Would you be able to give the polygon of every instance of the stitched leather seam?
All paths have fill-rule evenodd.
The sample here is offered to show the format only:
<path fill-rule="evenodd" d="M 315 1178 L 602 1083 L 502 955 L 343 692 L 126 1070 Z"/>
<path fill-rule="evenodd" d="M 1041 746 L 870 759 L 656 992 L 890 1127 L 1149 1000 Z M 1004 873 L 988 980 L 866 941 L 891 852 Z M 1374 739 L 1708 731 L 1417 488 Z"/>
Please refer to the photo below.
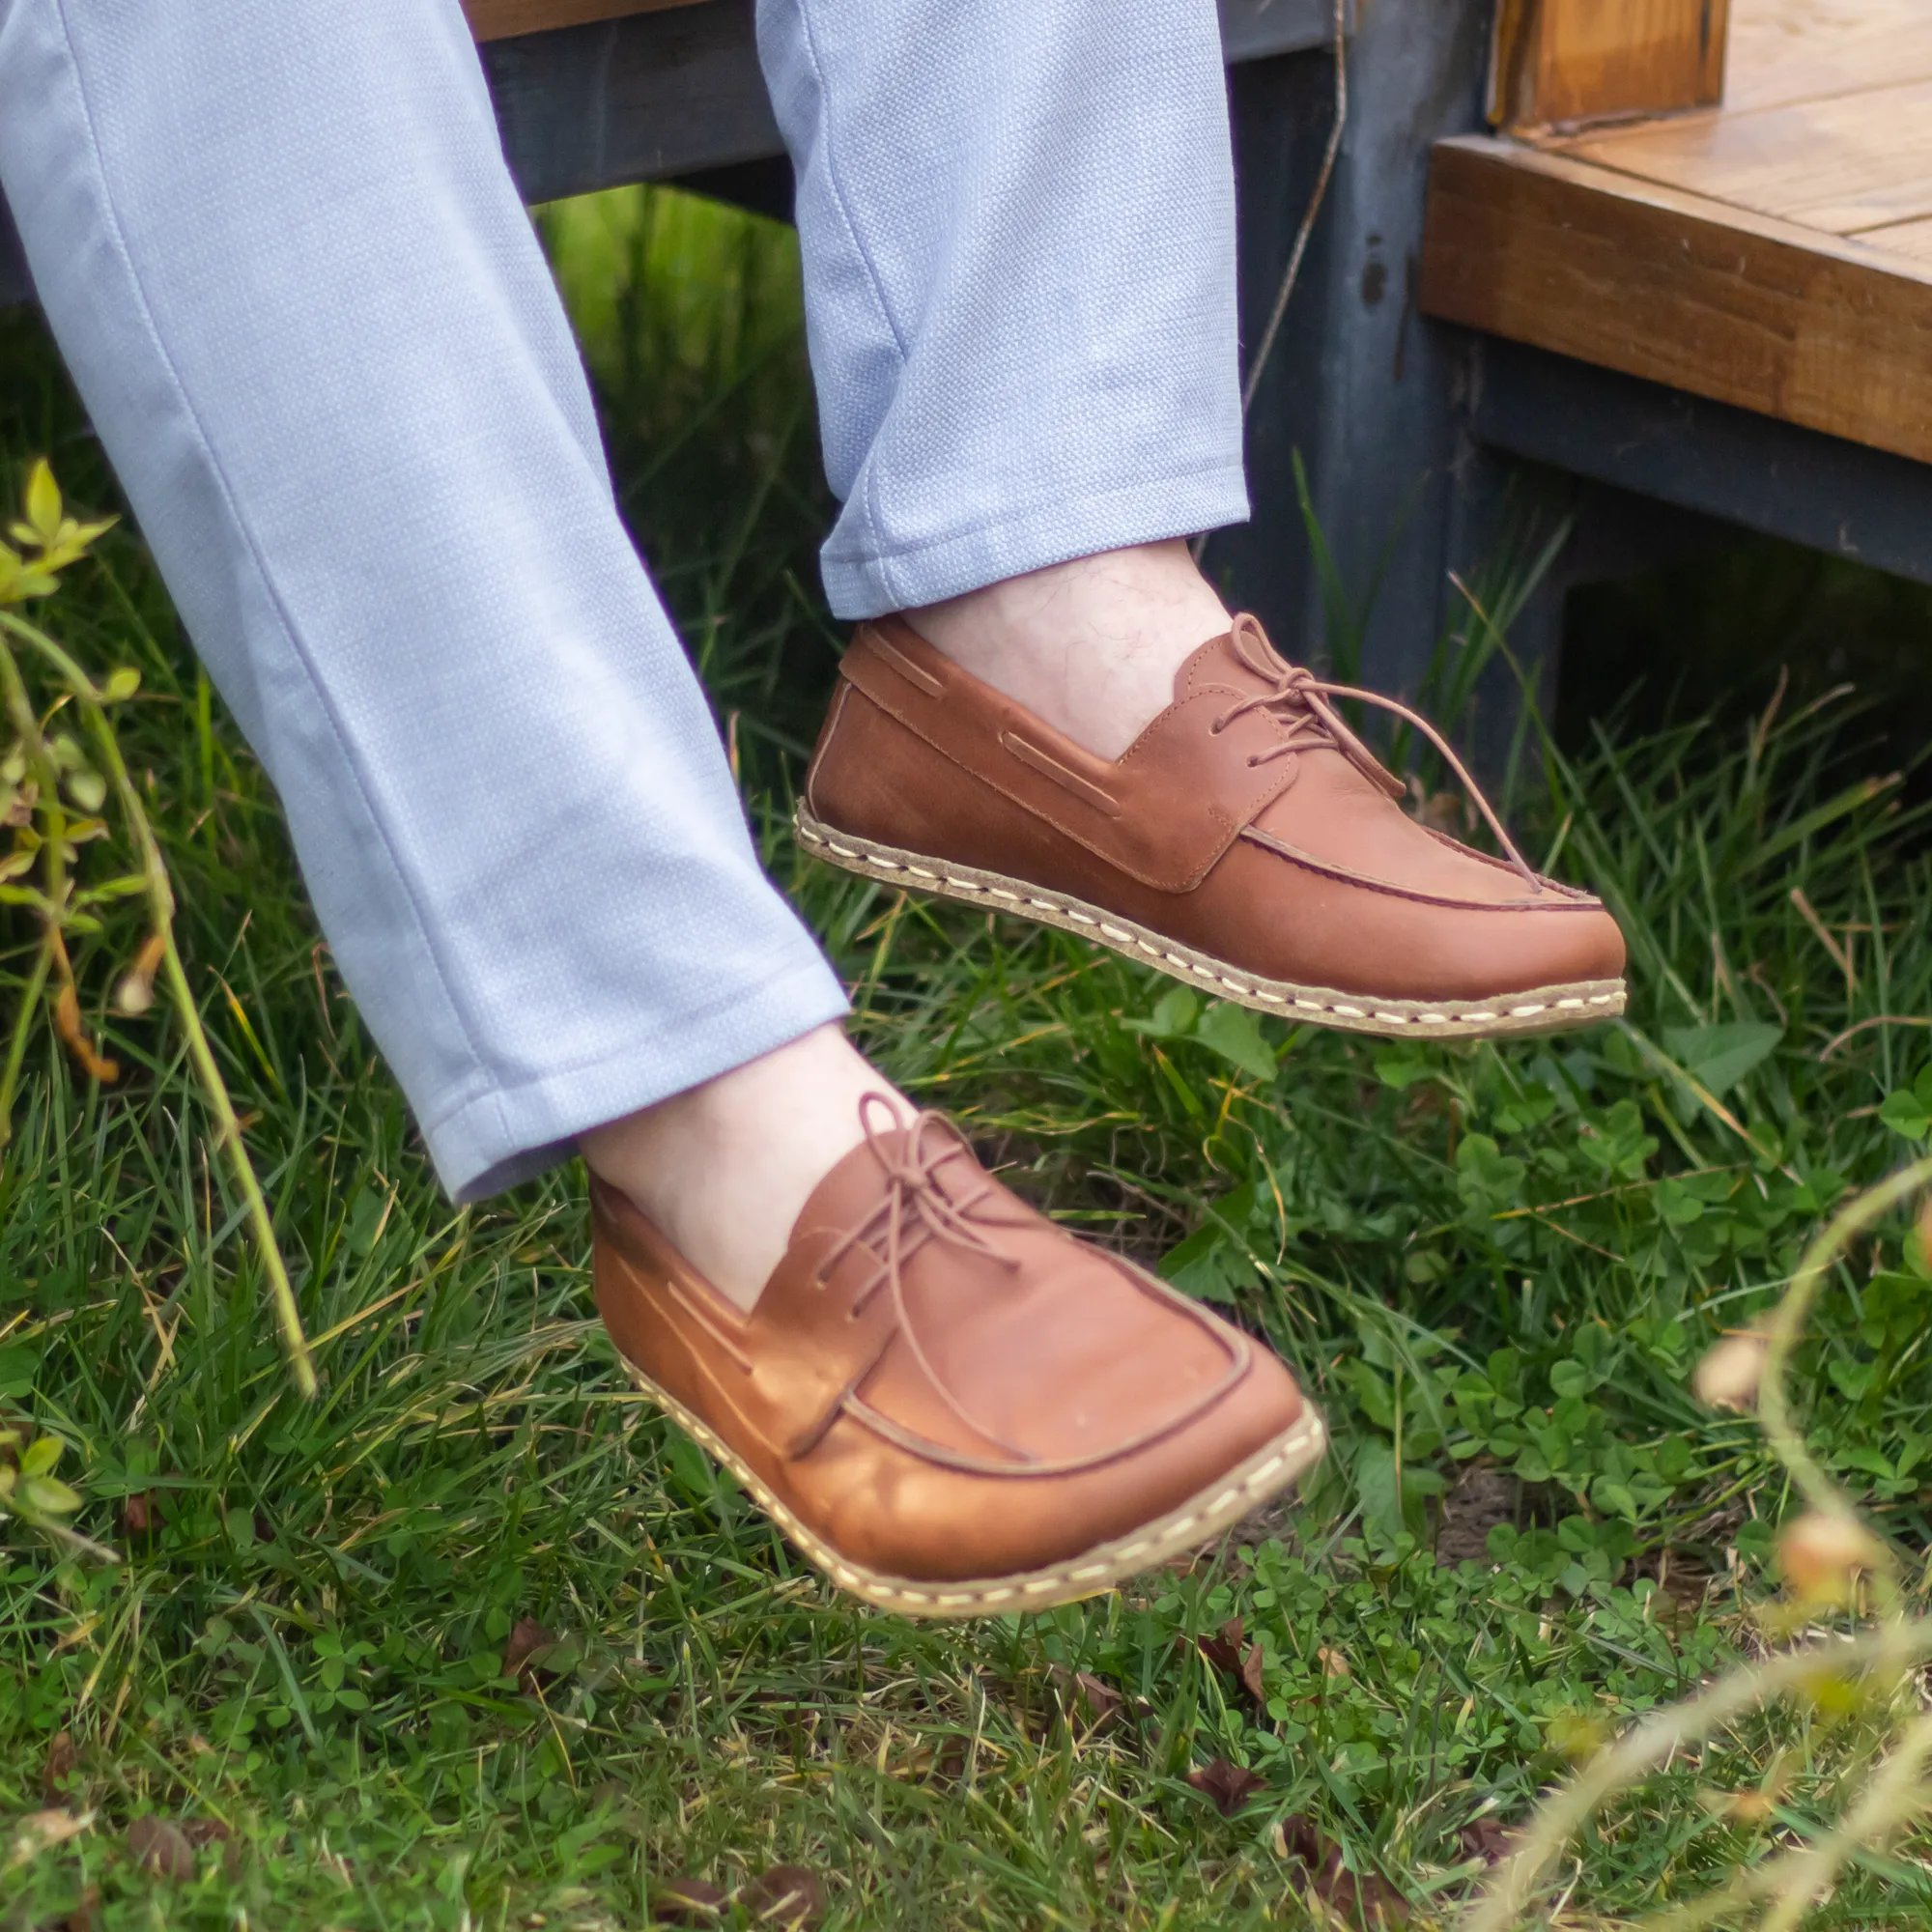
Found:
<path fill-rule="evenodd" d="M 805 790 L 807 800 L 815 813 L 820 809 L 815 787 L 820 767 L 830 753 L 836 734 L 842 720 L 848 697 L 855 687 L 841 676 L 837 683 L 830 711 L 817 747 L 808 769 Z"/>
<path fill-rule="evenodd" d="M 1124 1460 L 1167 1439 L 1211 1413 L 1246 1378 L 1253 1362 L 1253 1345 L 1241 1331 L 1224 1327 L 1189 1299 L 1135 1264 L 1111 1255 L 1104 1255 L 1137 1291 L 1179 1312 L 1226 1353 L 1229 1365 L 1222 1378 L 1176 1415 L 1124 1441 L 1077 1457 L 1052 1463 L 995 1463 L 931 1440 L 882 1413 L 856 1394 L 861 1377 L 842 1400 L 847 1412 L 892 1443 L 939 1465 L 986 1476 L 1031 1478 L 1077 1474 Z"/>
<path fill-rule="evenodd" d="M 972 781 L 1068 838 L 1107 866 L 1141 884 L 1168 893 L 1187 892 L 1197 886 L 1222 858 L 1241 829 L 1217 808 L 1209 806 L 1205 815 L 1217 827 L 1219 840 L 1197 869 L 1178 879 L 1132 867 L 1045 808 L 1009 789 L 983 771 L 970 765 L 897 706 L 866 688 L 841 668 L 841 678 L 849 679 L 849 688 Z M 1254 808 L 1261 810 L 1266 799 Z"/>
<path fill-rule="evenodd" d="M 1012 731 L 1001 731 L 999 742 L 1009 753 L 1034 770 L 1067 790 L 1087 804 L 1110 816 L 1119 816 L 1122 808 L 1110 794 L 1062 764 L 1041 749 Z"/>
<path fill-rule="evenodd" d="M 1255 826 L 1244 827 L 1239 836 L 1297 866 L 1339 882 L 1411 902 L 1458 910 L 1484 913 L 1537 913 L 1591 911 L 1601 909 L 1598 900 L 1571 897 L 1557 899 L 1492 902 L 1450 897 L 1404 887 L 1307 854 Z"/>
<path fill-rule="evenodd" d="M 1430 838 L 1460 856 L 1476 862 L 1491 869 L 1515 878 L 1520 878 L 1507 861 L 1495 855 L 1479 850 L 1431 826 L 1419 825 L 1419 829 Z M 1546 889 L 1595 907 L 1602 903 L 1593 895 L 1556 880 L 1540 875 Z"/>
<path fill-rule="evenodd" d="M 867 646 L 911 684 L 930 697 L 938 697 L 944 695 L 945 685 L 896 648 L 877 629 L 870 629 L 867 636 Z"/>

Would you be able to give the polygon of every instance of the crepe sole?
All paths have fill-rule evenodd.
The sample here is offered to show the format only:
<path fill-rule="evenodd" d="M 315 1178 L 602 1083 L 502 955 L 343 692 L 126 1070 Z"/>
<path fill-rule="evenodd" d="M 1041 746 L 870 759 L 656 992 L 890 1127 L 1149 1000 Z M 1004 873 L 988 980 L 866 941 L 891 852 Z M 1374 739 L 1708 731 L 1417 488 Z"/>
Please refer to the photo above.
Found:
<path fill-rule="evenodd" d="M 1077 934 L 1229 1001 L 1312 1024 L 1381 1037 L 1463 1038 L 1548 1034 L 1616 1018 L 1626 1009 L 1626 983 L 1620 979 L 1575 982 L 1503 996 L 1484 1002 L 1387 1000 L 1262 978 L 1075 897 L 997 873 L 892 847 L 825 826 L 802 804 L 794 814 L 797 834 L 809 851 L 831 864 L 899 887 L 1003 911 Z"/>
<path fill-rule="evenodd" d="M 1307 1406 L 1296 1424 L 1186 1502 L 1151 1522 L 1049 1568 L 996 1577 L 923 1583 L 869 1570 L 838 1554 L 801 1521 L 714 1431 L 626 1359 L 624 1366 L 635 1384 L 726 1468 L 810 1561 L 841 1588 L 877 1607 L 913 1617 L 960 1618 L 1047 1607 L 1098 1594 L 1121 1580 L 1198 1548 L 1273 1496 L 1321 1457 L 1327 1439 L 1320 1413 Z"/>

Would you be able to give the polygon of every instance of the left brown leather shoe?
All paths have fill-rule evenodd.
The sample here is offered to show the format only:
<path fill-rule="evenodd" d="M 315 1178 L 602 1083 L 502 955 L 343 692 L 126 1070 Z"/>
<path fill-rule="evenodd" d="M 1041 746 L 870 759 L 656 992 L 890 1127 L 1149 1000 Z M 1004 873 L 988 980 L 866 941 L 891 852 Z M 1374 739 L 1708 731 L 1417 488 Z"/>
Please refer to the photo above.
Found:
<path fill-rule="evenodd" d="M 634 1379 L 744 1485 L 808 1559 L 865 1601 L 910 1615 L 953 1617 L 1035 1608 L 1092 1595 L 1209 1540 L 1280 1491 L 1322 1452 L 1322 1421 L 1267 1350 L 1132 1264 L 1068 1236 L 987 1175 L 952 1127 L 933 1113 L 901 1129 L 874 1098 L 866 1141 L 832 1169 L 802 1209 L 786 1253 L 748 1316 L 697 1275 L 624 1195 L 593 1179 L 594 1274 L 600 1310 Z"/>
<path fill-rule="evenodd" d="M 1166 972 L 1209 994 L 1298 1020 L 1382 1036 L 1438 1037 L 1546 1032 L 1609 1018 L 1623 1011 L 1625 949 L 1617 924 L 1597 898 L 1533 872 L 1434 727 L 1393 700 L 1325 682 L 1279 659 L 1251 616 L 1188 658 L 1176 678 L 1175 699 L 1118 761 L 1099 758 L 949 660 L 897 618 L 862 625 L 847 652 L 796 818 L 801 840 L 818 857 L 871 877 L 1061 926 Z M 1492 859 L 1423 826 L 1396 804 L 1406 791 L 1350 730 L 1330 700 L 1355 696 L 1399 713 L 1430 736 L 1467 786 L 1509 859 Z"/>

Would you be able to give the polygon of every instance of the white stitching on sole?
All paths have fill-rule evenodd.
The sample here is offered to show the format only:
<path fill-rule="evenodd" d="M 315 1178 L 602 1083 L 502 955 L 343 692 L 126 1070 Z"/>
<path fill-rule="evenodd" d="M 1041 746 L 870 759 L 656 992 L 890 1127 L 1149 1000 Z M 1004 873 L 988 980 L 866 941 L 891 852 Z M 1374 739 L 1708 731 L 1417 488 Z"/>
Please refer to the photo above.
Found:
<path fill-rule="evenodd" d="M 860 1569 L 823 1544 L 707 1426 L 620 1354 L 629 1378 L 751 1492 L 760 1506 L 813 1565 L 853 1595 L 885 1609 L 971 1614 L 1010 1601 L 1016 1596 L 1032 1601 L 1059 1591 L 1058 1602 L 1094 1594 L 1100 1584 L 1137 1573 L 1231 1524 L 1319 1459 L 1326 1443 L 1325 1427 L 1315 1408 L 1306 1406 L 1296 1427 L 1270 1444 L 1275 1453 L 1251 1466 L 1209 1503 L 1181 1516 L 1156 1521 L 1135 1543 L 1094 1549 L 1070 1564 L 1029 1576 L 965 1583 L 944 1593 Z"/>
<path fill-rule="evenodd" d="M 1321 999 L 1286 983 L 1260 983 L 1236 979 L 1207 955 L 1176 950 L 1175 943 L 1157 944 L 1143 932 L 1122 926 L 1076 901 L 1039 887 L 1014 891 L 992 883 L 990 878 L 970 879 L 949 867 L 938 872 L 866 841 L 866 850 L 845 844 L 807 821 L 802 804 L 795 816 L 796 831 L 808 844 L 834 855 L 854 870 L 878 876 L 909 873 L 960 895 L 1000 900 L 1012 907 L 1046 916 L 1040 922 L 1087 931 L 1121 952 L 1141 954 L 1163 969 L 1221 987 L 1244 1003 L 1323 1016 L 1328 1022 L 1351 1022 L 1350 1031 L 1393 1033 L 1418 1026 L 1454 1029 L 1469 1035 L 1486 1029 L 1511 1031 L 1510 1022 L 1546 1021 L 1546 1016 L 1623 1008 L 1627 996 L 1621 982 L 1602 991 L 1552 992 L 1504 1009 L 1476 1008 L 1402 1011 L 1391 1006 L 1370 1009 L 1338 998 Z"/>

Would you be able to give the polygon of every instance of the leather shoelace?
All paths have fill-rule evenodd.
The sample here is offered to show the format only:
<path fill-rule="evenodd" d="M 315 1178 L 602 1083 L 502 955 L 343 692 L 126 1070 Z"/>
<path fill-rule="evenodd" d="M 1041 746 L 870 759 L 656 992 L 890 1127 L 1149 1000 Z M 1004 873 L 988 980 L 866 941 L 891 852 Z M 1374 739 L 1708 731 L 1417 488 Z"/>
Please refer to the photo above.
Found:
<path fill-rule="evenodd" d="M 877 1263 L 874 1272 L 852 1300 L 850 1314 L 856 1319 L 882 1291 L 891 1295 L 897 1331 L 934 1389 L 961 1423 L 1022 1462 L 1038 1461 L 1030 1451 L 1006 1439 L 972 1413 L 941 1378 L 923 1347 L 904 1295 L 904 1266 L 927 1241 L 937 1240 L 987 1259 L 1010 1272 L 1019 1266 L 1018 1259 L 1001 1252 L 975 1224 L 971 1209 L 997 1189 L 990 1178 L 958 1202 L 939 1182 L 939 1170 L 952 1160 L 972 1158 L 939 1113 L 923 1110 L 894 1147 L 887 1137 L 900 1126 L 898 1118 L 883 1095 L 868 1093 L 860 1102 L 860 1119 L 866 1141 L 888 1179 L 887 1194 L 873 1212 L 839 1238 L 821 1260 L 817 1272 L 820 1284 L 848 1254 L 861 1247 Z M 884 1133 L 874 1123 L 874 1109 L 887 1116 Z M 873 1244 L 883 1236 L 883 1251 Z"/>
<path fill-rule="evenodd" d="M 1495 837 L 1513 867 L 1536 894 L 1544 891 L 1544 882 L 1523 859 L 1475 780 L 1440 733 L 1424 717 L 1398 700 L 1362 689 L 1319 679 L 1305 668 L 1289 665 L 1275 655 L 1259 621 L 1245 613 L 1236 618 L 1229 639 L 1243 665 L 1270 687 L 1239 699 L 1215 719 L 1210 728 L 1217 735 L 1242 715 L 1264 709 L 1288 727 L 1282 742 L 1248 757 L 1252 767 L 1307 750 L 1335 749 L 1395 801 L 1406 797 L 1406 786 L 1381 765 L 1333 707 L 1329 699 L 1357 699 L 1390 712 L 1422 732 L 1443 757 Z"/>

